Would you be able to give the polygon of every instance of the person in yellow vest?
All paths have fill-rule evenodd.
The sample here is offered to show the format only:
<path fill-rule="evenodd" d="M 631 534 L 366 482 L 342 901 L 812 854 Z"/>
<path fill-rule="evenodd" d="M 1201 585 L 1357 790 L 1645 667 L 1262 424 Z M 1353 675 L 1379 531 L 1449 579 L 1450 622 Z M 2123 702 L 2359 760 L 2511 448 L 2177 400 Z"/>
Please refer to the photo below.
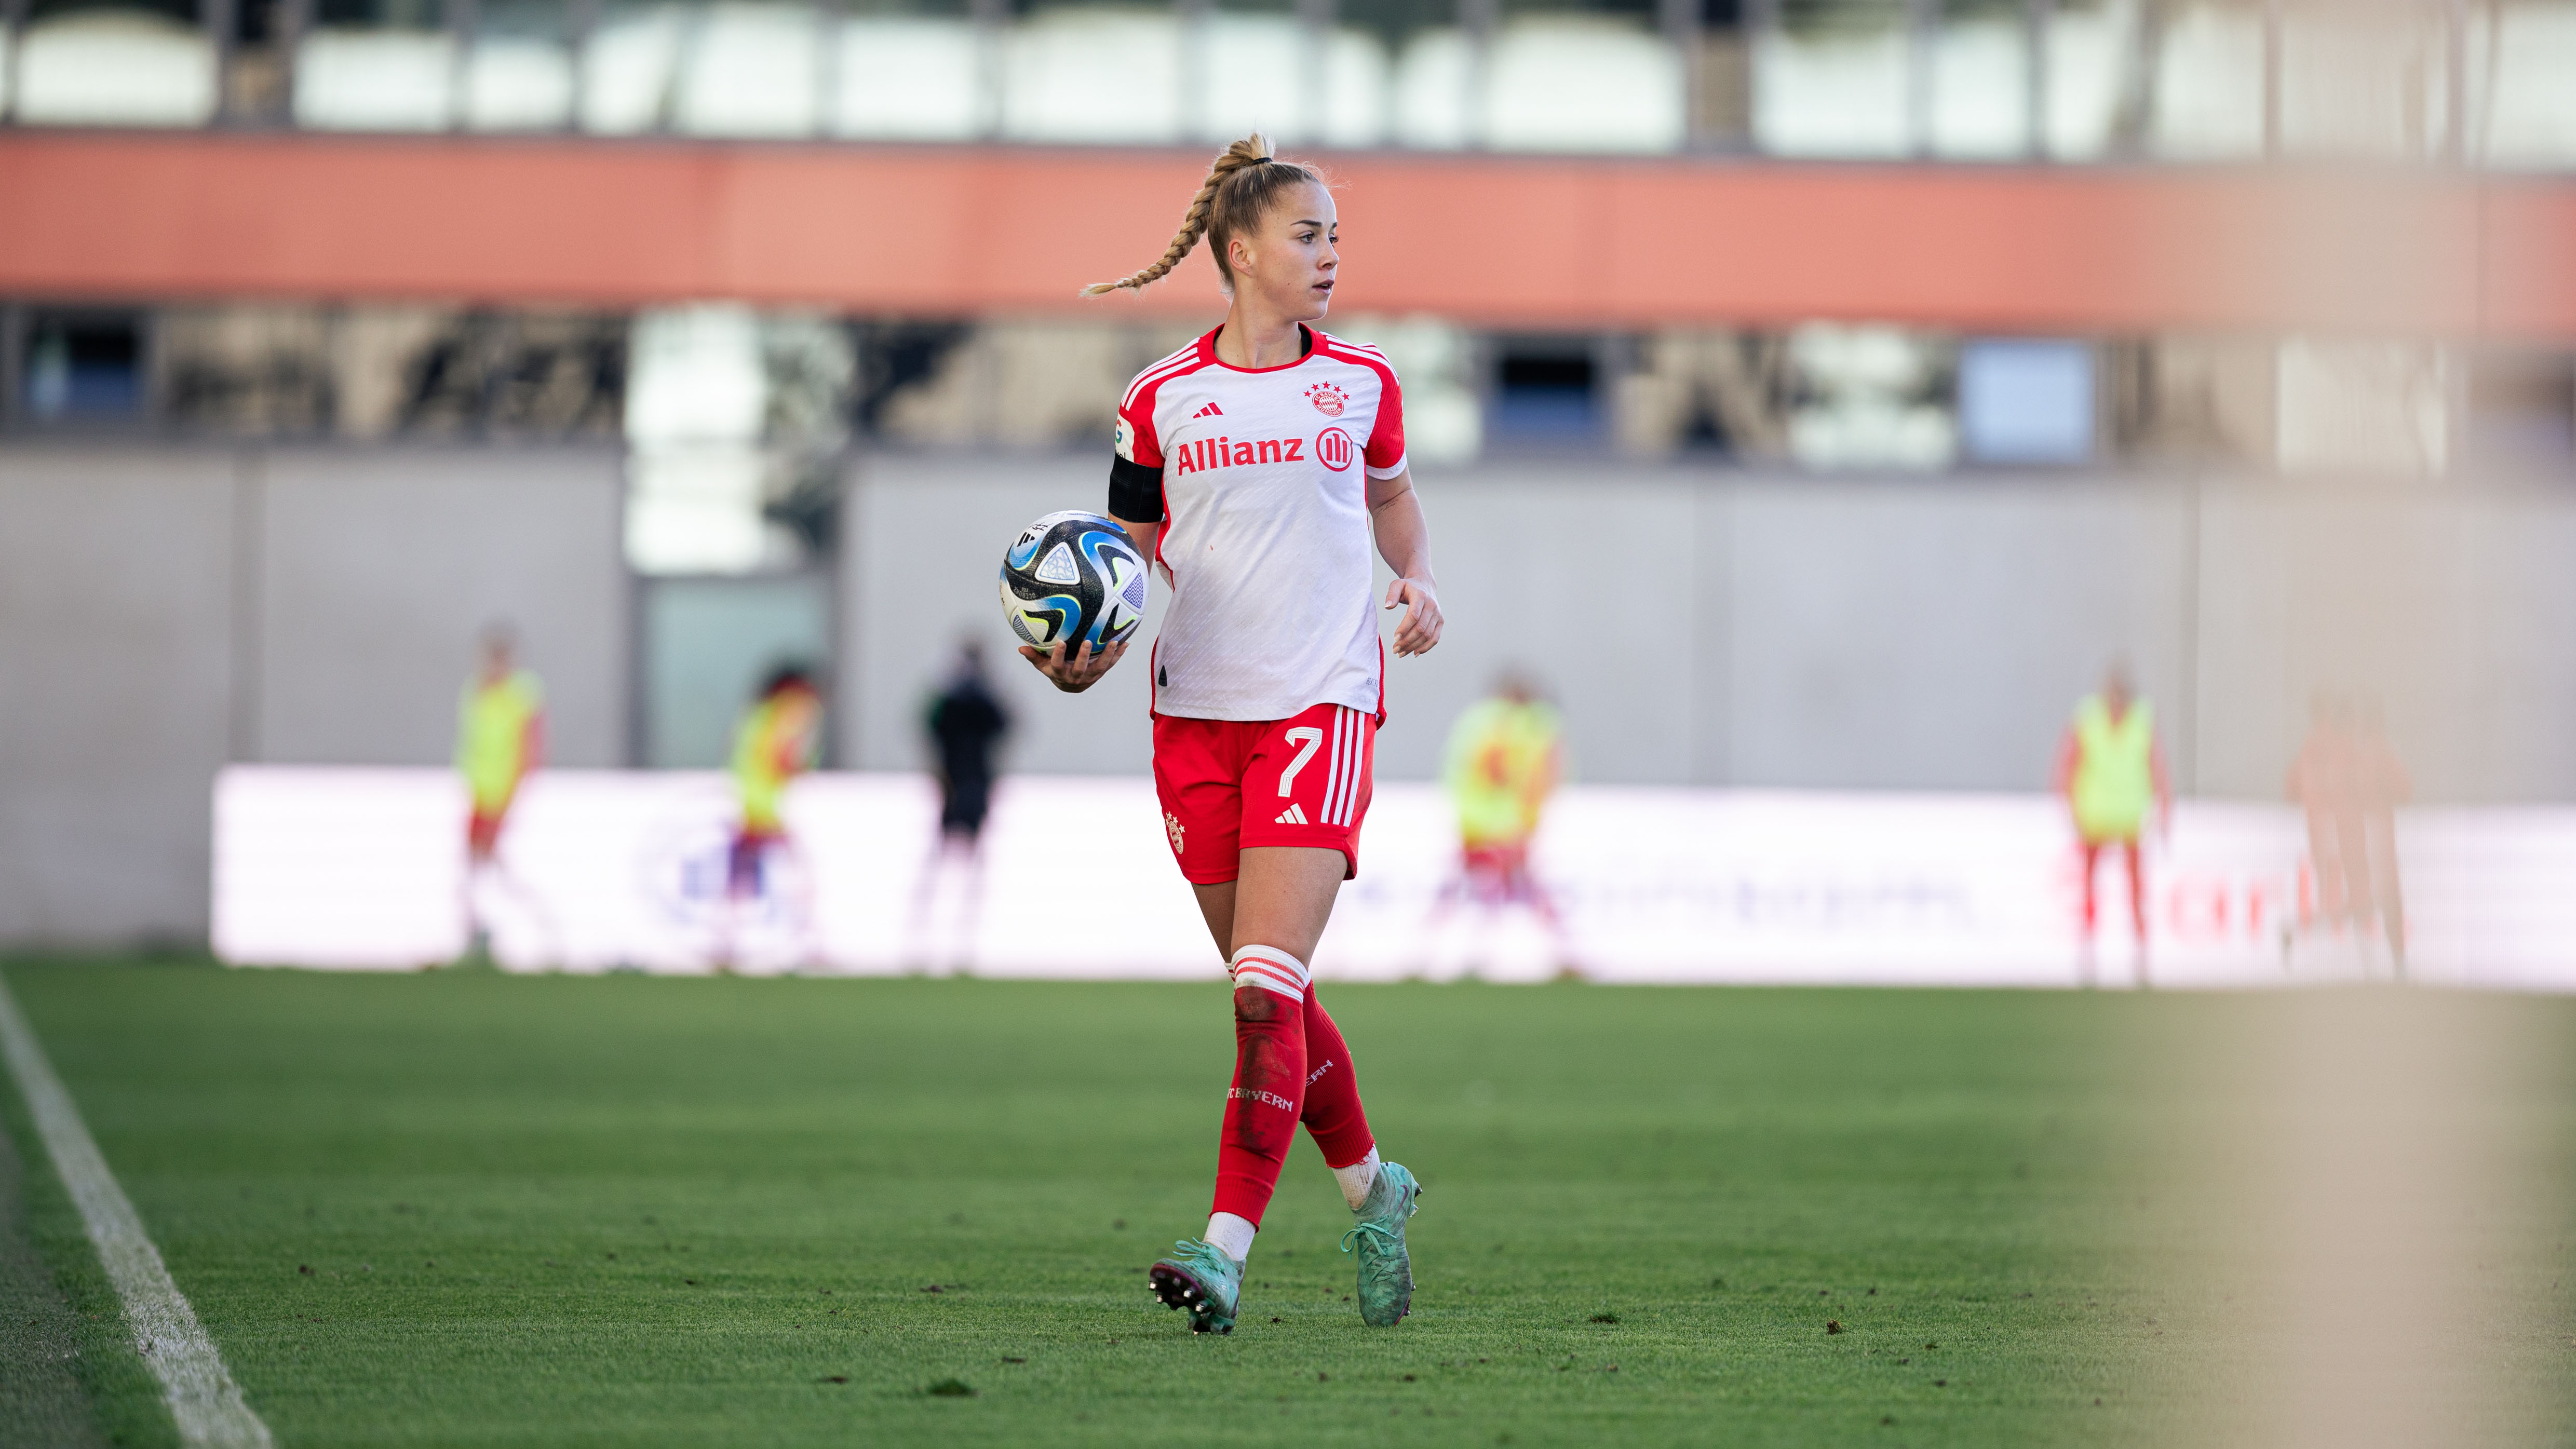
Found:
<path fill-rule="evenodd" d="M 509 812 L 527 775 L 542 765 L 545 739 L 544 692 L 536 674 L 517 666 L 515 634 L 506 624 L 494 624 L 482 633 L 482 666 L 462 689 L 454 763 L 466 786 L 470 804 L 467 837 L 467 869 L 463 884 L 463 910 L 470 950 L 484 950 L 486 931 L 476 906 L 476 888 L 482 876 L 499 873 L 498 842 Z"/>
<path fill-rule="evenodd" d="M 771 673 L 755 702 L 737 726 L 731 767 L 741 811 L 729 862 L 728 895 L 736 901 L 760 894 L 765 857 L 787 839 L 781 809 L 789 783 L 812 766 L 818 752 L 822 714 L 821 698 L 806 671 L 790 664 Z"/>
<path fill-rule="evenodd" d="M 2055 787 L 2067 802 L 2081 849 L 2083 931 L 2088 953 L 2097 923 L 2096 876 L 2100 853 L 2106 846 L 2118 846 L 2127 861 L 2140 984 L 2146 984 L 2147 911 L 2140 842 L 2152 808 L 2162 829 L 2170 833 L 2171 789 L 2149 702 L 2135 695 L 2124 665 L 2113 664 L 2101 690 L 2078 703 L 2061 749 Z"/>
<path fill-rule="evenodd" d="M 1552 933 L 1569 969 L 1572 951 L 1552 900 L 1530 872 L 1529 851 L 1549 799 L 1562 777 L 1564 731 L 1557 711 L 1518 673 L 1506 673 L 1491 696 L 1469 707 L 1452 726 L 1442 775 L 1458 819 L 1463 880 L 1444 895 L 1434 921 L 1445 915 L 1449 897 L 1460 890 L 1489 912 L 1516 903 L 1527 904 Z"/>

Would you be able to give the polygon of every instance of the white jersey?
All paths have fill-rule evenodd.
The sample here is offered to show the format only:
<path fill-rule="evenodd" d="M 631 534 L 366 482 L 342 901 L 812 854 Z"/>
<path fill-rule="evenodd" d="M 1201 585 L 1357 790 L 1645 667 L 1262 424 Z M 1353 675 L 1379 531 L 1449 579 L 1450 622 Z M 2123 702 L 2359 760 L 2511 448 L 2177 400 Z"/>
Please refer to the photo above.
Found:
<path fill-rule="evenodd" d="M 1173 589 L 1172 600 L 1152 655 L 1154 708 L 1160 714 L 1222 720 L 1277 721 L 1326 702 L 1382 715 L 1383 651 L 1377 632 L 1367 478 L 1393 478 L 1405 470 L 1400 387 L 1394 370 L 1378 351 L 1307 328 L 1308 353 L 1295 363 L 1249 370 L 1218 360 L 1215 330 L 1142 372 L 1128 388 L 1118 412 L 1116 446 L 1121 459 L 1161 473 L 1163 529 L 1157 559 Z"/>

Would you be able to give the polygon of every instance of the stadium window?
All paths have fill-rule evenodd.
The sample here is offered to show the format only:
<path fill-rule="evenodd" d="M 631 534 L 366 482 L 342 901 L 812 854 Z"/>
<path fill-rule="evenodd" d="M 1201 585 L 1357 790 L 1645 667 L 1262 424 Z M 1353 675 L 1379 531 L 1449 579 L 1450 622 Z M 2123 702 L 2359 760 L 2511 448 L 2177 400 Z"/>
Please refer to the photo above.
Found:
<path fill-rule="evenodd" d="M 627 321 L 621 317 L 512 311 L 460 313 L 441 318 L 381 351 L 376 365 L 399 380 L 398 403 L 384 421 L 391 431 L 413 435 L 476 438 L 569 438 L 614 436 L 622 425 L 626 405 Z"/>
<path fill-rule="evenodd" d="M 2483 85 L 2474 91 L 2478 158 L 2501 167 L 2562 168 L 2576 164 L 2576 84 L 2570 84 L 2571 71 L 2576 71 L 2576 4 L 2565 0 L 2525 0 L 2502 5 L 2477 21 L 2476 46 L 2490 60 L 2481 68 Z"/>
<path fill-rule="evenodd" d="M 582 44 L 578 70 L 576 112 L 579 128 L 596 134 L 627 135 L 661 131 L 669 122 L 685 26 L 685 13 L 673 6 L 618 0 L 601 7 Z"/>
<path fill-rule="evenodd" d="M 1914 150 L 1915 36 L 1904 0 L 1779 0 L 1776 22 L 1755 35 L 1753 129 L 1761 149 L 1776 154 L 1827 157 L 1897 157 Z"/>
<path fill-rule="evenodd" d="M 826 25 L 837 26 L 837 39 L 827 50 L 826 129 L 839 137 L 914 140 L 970 140 L 990 133 L 995 116 L 991 82 L 1000 8 L 986 0 L 979 7 L 962 0 L 852 0 Z"/>
<path fill-rule="evenodd" d="M 1803 466 L 1819 470 L 1937 470 L 1950 466 L 1957 454 L 1957 425 L 1953 406 L 1954 350 L 1945 338 L 1893 326 L 1809 323 L 1792 331 L 1788 343 L 1794 401 L 1787 425 L 1788 454 Z"/>
<path fill-rule="evenodd" d="M 2123 457 L 2153 457 L 2251 467 L 2269 466 L 2274 456 L 2275 347 L 2271 338 L 2257 335 L 2203 335 L 2178 333 L 2106 340 L 2097 347 L 2098 366 L 2103 376 L 2104 435 Z"/>
<path fill-rule="evenodd" d="M 2027 99 L 2045 154 L 2059 161 L 2097 161 L 2116 151 L 2135 151 L 2137 123 L 2143 112 L 2142 66 L 2145 29 L 2141 6 L 2121 0 L 2058 0 L 2050 5 L 2031 7 L 2030 47 L 2043 61 L 2038 83 Z"/>
<path fill-rule="evenodd" d="M 1658 153 L 1680 149 L 1689 132 L 1685 55 L 1653 0 L 1500 0 L 1499 22 L 1484 49 L 1479 131 L 1487 147 L 1517 151 Z"/>
<path fill-rule="evenodd" d="M 1382 126 L 1385 139 L 1417 149 L 1458 149 L 1475 143 L 1470 103 L 1479 37 L 1491 28 L 1492 6 L 1484 0 L 1338 0 L 1335 54 L 1369 55 L 1383 76 Z M 1328 135 L 1333 144 L 1350 144 Z M 1337 92 L 1333 105 L 1343 104 Z"/>
<path fill-rule="evenodd" d="M 1779 460 L 1786 451 L 1790 383 L 1786 339 L 1770 333 L 1672 329 L 1641 338 L 1628 349 L 1627 365 L 1611 379 L 1607 402 L 1615 439 L 1622 451 L 1641 456 L 1664 456 L 1685 450 L 1729 457 L 1744 464 Z"/>
<path fill-rule="evenodd" d="M 294 60 L 292 108 L 297 125 L 319 129 L 395 131 L 442 131 L 453 125 L 458 114 L 456 37 L 445 25 L 439 0 L 314 0 L 313 28 L 298 38 Z"/>
<path fill-rule="evenodd" d="M 2467 120 L 2462 106 L 2447 104 L 2443 92 L 2454 72 L 2451 66 L 2465 40 L 2449 11 L 2429 6 L 2339 6 L 2289 5 L 2277 13 L 2275 84 L 2279 144 L 2285 152 L 2303 157 L 2392 161 L 2433 159 L 2449 152 L 2455 126 Z"/>
<path fill-rule="evenodd" d="M 1497 444 L 1552 444 L 1587 443 L 1596 440 L 1602 428 L 1595 383 L 1601 370 L 1590 338 L 1508 338 L 1497 345 L 1489 433 Z"/>
<path fill-rule="evenodd" d="M 963 321 L 939 323 L 895 322 L 868 324 L 858 329 L 855 363 L 855 389 L 851 407 L 856 426 L 872 434 L 879 430 L 886 409 L 902 392 L 934 382 L 948 356 L 969 338 L 972 327 Z"/>
<path fill-rule="evenodd" d="M 2467 413 L 2464 449 L 2476 462 L 2508 470 L 2548 470 L 2564 475 L 2576 457 L 2576 354 L 2498 348 L 2472 356 L 2467 363 Z"/>
<path fill-rule="evenodd" d="M 2156 157 L 2175 160 L 2235 159 L 2260 155 L 2266 147 L 2267 31 L 2262 7 L 2248 0 L 2185 0 L 2157 9 L 2155 34 L 2145 50 L 2151 79 L 2147 84 L 2148 146 Z"/>
<path fill-rule="evenodd" d="M 1330 111 L 1328 68 L 1334 63 L 1330 30 L 1323 22 L 1322 7 L 1293 0 L 1213 0 L 1183 13 L 1183 125 L 1193 140 L 1218 145 L 1259 129 L 1280 145 L 1310 144 L 1319 139 Z M 1378 51 L 1369 47 L 1375 84 L 1362 102 L 1382 134 L 1384 67 Z"/>
<path fill-rule="evenodd" d="M 292 436 L 328 433 L 334 423 L 336 395 L 332 317 L 318 306 L 236 305 L 167 308 L 156 317 L 154 344 L 156 392 L 162 416 L 177 429 L 244 436 Z"/>
<path fill-rule="evenodd" d="M 2281 340 L 2274 354 L 2274 432 L 2276 464 L 2285 472 L 2430 477 L 2442 475 L 2451 464 L 2461 383 L 2461 360 L 2454 350 L 2422 342 L 2292 337 Z"/>
<path fill-rule="evenodd" d="M 16 417 L 38 425 L 83 425 L 139 422 L 147 415 L 147 321 L 135 312 L 33 311 L 19 329 Z"/>
<path fill-rule="evenodd" d="M 689 7 L 687 39 L 680 49 L 671 106 L 671 128 L 684 134 L 744 138 L 794 138 L 817 134 L 823 125 L 823 61 L 828 53 L 824 13 L 814 5 L 768 0 Z"/>
<path fill-rule="evenodd" d="M 574 13 L 565 0 L 484 0 L 472 9 L 461 104 L 463 125 L 476 131 L 537 131 L 562 129 L 571 122 L 575 100 Z"/>
<path fill-rule="evenodd" d="M 192 127 L 204 124 L 215 114 L 217 92 L 216 49 L 192 0 L 33 0 L 12 50 L 11 114 L 30 124 Z"/>
<path fill-rule="evenodd" d="M 2029 8 L 2019 0 L 1949 0 L 1929 23 L 1933 31 L 1928 73 L 1918 78 L 1928 83 L 1929 95 L 1917 97 L 1931 153 L 1949 159 L 2004 159 L 2026 155 L 2032 148 L 2033 92 L 2044 81 L 2035 73 Z"/>
<path fill-rule="evenodd" d="M 1976 339 L 1962 345 L 1958 366 L 1958 416 L 1962 451 L 1973 462 L 2032 465 L 2062 465 L 2089 462 L 2095 453 L 2096 384 L 2093 352 L 2086 343 L 2062 340 Z"/>
<path fill-rule="evenodd" d="M 1001 40 L 1001 132 L 1012 140 L 1094 143 L 1169 143 L 1183 135 L 1184 53 L 1182 20 L 1174 3 L 1144 6 L 1099 3 L 1095 0 L 1031 0 L 1021 6 Z"/>

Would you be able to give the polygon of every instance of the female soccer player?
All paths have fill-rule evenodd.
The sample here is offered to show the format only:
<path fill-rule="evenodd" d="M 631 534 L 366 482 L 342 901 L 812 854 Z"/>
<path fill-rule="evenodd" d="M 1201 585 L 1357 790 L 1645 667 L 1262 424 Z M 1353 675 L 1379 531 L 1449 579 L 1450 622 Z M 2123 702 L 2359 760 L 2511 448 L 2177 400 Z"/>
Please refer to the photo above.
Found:
<path fill-rule="evenodd" d="M 1246 1258 L 1299 1121 L 1315 1139 L 1355 1215 L 1360 1315 L 1370 1325 L 1392 1326 L 1409 1312 L 1412 1284 L 1404 1232 L 1420 1188 L 1405 1167 L 1380 1160 L 1361 1105 L 1348 1047 L 1315 996 L 1308 965 L 1342 881 L 1356 874 L 1356 841 L 1371 794 L 1374 732 L 1383 719 L 1383 652 L 1371 606 L 1371 540 L 1397 576 L 1384 607 L 1405 607 L 1394 643 L 1400 657 L 1431 650 L 1442 630 L 1423 520 L 1406 467 L 1398 378 L 1381 354 L 1308 327 L 1327 313 L 1338 270 L 1335 203 L 1314 170 L 1276 159 L 1258 134 L 1219 155 L 1162 259 L 1122 280 L 1086 288 L 1086 296 L 1142 287 L 1167 274 L 1205 234 L 1231 305 L 1223 325 L 1139 374 L 1118 407 L 1108 507 L 1174 591 L 1151 657 L 1155 778 L 1169 841 L 1233 978 L 1238 1060 L 1222 1127 L 1214 1203 L 1203 1241 L 1183 1239 L 1150 1273 L 1158 1297 L 1190 1313 L 1193 1332 L 1232 1331 Z M 1021 649 L 1061 690 L 1088 689 L 1123 657 L 1124 643 L 1099 654 Z"/>

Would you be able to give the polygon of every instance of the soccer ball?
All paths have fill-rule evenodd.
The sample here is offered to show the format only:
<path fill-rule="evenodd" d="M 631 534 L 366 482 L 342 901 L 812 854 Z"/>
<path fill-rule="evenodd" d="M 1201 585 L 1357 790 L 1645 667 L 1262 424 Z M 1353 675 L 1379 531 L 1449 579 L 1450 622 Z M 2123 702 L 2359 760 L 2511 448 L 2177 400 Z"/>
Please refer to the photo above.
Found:
<path fill-rule="evenodd" d="M 1048 653 L 1060 642 L 1089 640 L 1096 652 L 1128 639 L 1140 626 L 1147 599 L 1148 567 L 1120 524 L 1103 516 L 1079 510 L 1047 514 L 1022 531 L 1007 551 L 1000 574 L 1000 597 L 1008 624 L 1023 642 Z"/>

